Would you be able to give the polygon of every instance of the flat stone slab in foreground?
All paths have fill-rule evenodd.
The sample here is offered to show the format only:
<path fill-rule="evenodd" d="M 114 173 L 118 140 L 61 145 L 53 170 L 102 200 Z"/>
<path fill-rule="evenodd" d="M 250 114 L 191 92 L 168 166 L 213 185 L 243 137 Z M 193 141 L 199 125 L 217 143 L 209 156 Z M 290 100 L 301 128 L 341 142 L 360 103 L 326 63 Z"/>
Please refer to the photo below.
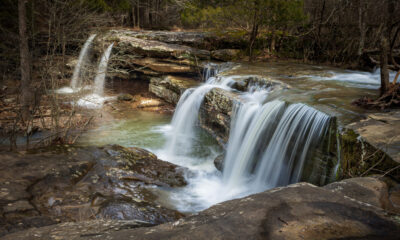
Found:
<path fill-rule="evenodd" d="M 100 220 L 76 223 L 67 223 L 23 231 L 5 236 L 3 240 L 20 239 L 30 239 L 35 240 L 46 239 L 113 239 L 117 240 L 126 239 L 152 239 L 156 240 L 163 239 L 320 239 L 399 239 L 400 233 L 399 217 L 395 215 L 389 215 L 384 209 L 386 205 L 382 204 L 382 199 L 387 197 L 387 187 L 385 183 L 375 178 L 365 178 L 328 186 L 321 188 L 305 183 L 296 184 L 283 188 L 278 188 L 241 199 L 234 200 L 222 203 L 195 215 L 174 222 L 152 227 L 145 227 L 137 228 L 138 224 L 133 221 L 108 221 Z M 363 196 L 358 199 L 358 194 L 351 197 L 344 195 L 356 190 Z"/>

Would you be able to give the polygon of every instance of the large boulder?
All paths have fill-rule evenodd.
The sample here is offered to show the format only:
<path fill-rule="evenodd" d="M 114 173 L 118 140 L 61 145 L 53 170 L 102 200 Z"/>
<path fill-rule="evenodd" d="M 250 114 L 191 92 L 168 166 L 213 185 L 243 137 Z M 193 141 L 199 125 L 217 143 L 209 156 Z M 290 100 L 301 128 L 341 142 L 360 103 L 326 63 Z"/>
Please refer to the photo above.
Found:
<path fill-rule="evenodd" d="M 178 212 L 159 205 L 154 201 L 158 198 L 147 186 L 176 187 L 185 186 L 184 170 L 172 164 L 160 160 L 153 154 L 143 149 L 137 148 L 124 148 L 115 144 L 103 147 L 67 148 L 57 148 L 53 151 L 48 151 L 32 154 L 19 155 L 10 153 L 2 154 L 2 164 L 0 168 L 0 213 L 2 217 L 0 223 L 0 236 L 7 233 L 31 227 L 39 227 L 61 222 L 80 221 L 100 218 L 124 220 L 138 220 L 151 225 L 177 220 L 184 215 Z"/>
<path fill-rule="evenodd" d="M 152 227 L 135 228 L 135 221 L 130 225 L 126 222 L 113 221 L 109 222 L 100 221 L 63 224 L 24 231 L 6 236 L 3 240 L 20 239 L 40 240 L 95 239 L 139 239 L 144 240 L 153 239 L 283 239 L 287 240 L 308 239 L 377 239 L 397 240 L 400 235 L 400 224 L 398 216 L 388 214 L 378 206 L 373 206 L 363 201 L 373 202 L 377 195 L 371 192 L 364 192 L 363 196 L 356 195 L 349 197 L 344 194 L 347 190 L 340 192 L 330 189 L 320 188 L 307 183 L 298 183 L 287 187 L 277 188 L 240 199 L 233 200 L 218 204 L 202 212 L 177 221 Z M 343 184 L 344 190 L 347 185 Z"/>
<path fill-rule="evenodd" d="M 149 89 L 150 92 L 170 103 L 177 104 L 181 96 L 185 90 L 198 86 L 200 84 L 192 79 L 188 78 L 171 76 L 170 75 L 162 78 L 153 78 L 150 80 Z"/>

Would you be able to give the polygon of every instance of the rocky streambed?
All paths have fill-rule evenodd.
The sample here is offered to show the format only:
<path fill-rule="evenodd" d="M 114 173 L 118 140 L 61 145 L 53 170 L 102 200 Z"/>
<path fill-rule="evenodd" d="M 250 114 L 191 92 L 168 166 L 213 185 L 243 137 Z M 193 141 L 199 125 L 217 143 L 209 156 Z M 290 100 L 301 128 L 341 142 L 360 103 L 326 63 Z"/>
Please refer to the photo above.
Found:
<path fill-rule="evenodd" d="M 350 104 L 352 99 L 362 95 L 373 95 L 374 90 L 360 89 L 357 83 L 341 80 L 348 73 L 335 69 L 287 62 L 250 64 L 238 62 L 227 65 L 223 62 L 238 59 L 241 44 L 207 34 L 192 32 L 167 32 L 111 30 L 95 38 L 93 56 L 98 56 L 111 42 L 115 43 L 108 76 L 108 82 L 123 81 L 132 86 L 139 86 L 140 91 L 121 86 L 119 97 L 105 103 L 101 116 L 108 116 L 104 129 L 98 126 L 84 136 L 80 146 L 61 146 L 51 149 L 40 149 L 34 152 L 1 153 L 0 178 L 0 235 L 4 239 L 251 239 L 397 239 L 400 234 L 400 192 L 398 163 L 400 127 L 398 112 L 379 114 L 358 109 Z M 310 182 L 291 185 L 220 203 L 198 213 L 181 213 L 163 194 L 183 190 L 188 183 L 192 188 L 197 170 L 209 169 L 212 163 L 201 163 L 191 168 L 183 167 L 190 159 L 165 162 L 159 148 L 165 143 L 159 140 L 166 126 L 164 118 L 153 125 L 146 125 L 155 116 L 128 123 L 122 121 L 139 115 L 138 110 L 161 112 L 165 109 L 173 109 L 185 91 L 203 84 L 205 77 L 216 74 L 234 80 L 230 90 L 215 88 L 206 93 L 199 112 L 198 122 L 204 131 L 196 153 L 201 159 L 203 155 L 215 157 L 218 169 L 222 170 L 224 153 L 216 145 L 226 146 L 231 130 L 231 124 L 235 103 L 245 101 L 242 93 L 250 91 L 255 85 L 271 90 L 267 99 L 279 99 L 287 104 L 301 102 L 332 116 L 328 135 L 305 167 L 301 180 Z M 381 176 L 349 179 L 321 186 L 336 180 L 375 173 Z M 219 172 L 213 170 L 212 175 L 204 174 L 203 179 L 219 176 Z M 170 162 L 183 163 L 178 166 Z M 104 145 L 109 143 L 125 145 Z"/>
<path fill-rule="evenodd" d="M 138 225 L 149 226 L 179 219 L 184 215 L 176 211 L 168 209 L 155 203 L 156 197 L 146 186 L 173 187 L 179 187 L 187 185 L 184 176 L 185 169 L 159 159 L 153 154 L 143 149 L 137 148 L 126 148 L 116 145 L 109 145 L 102 147 L 78 147 L 62 146 L 51 149 L 40 149 L 35 153 L 2 153 L 0 199 L 2 220 L 0 224 L 1 235 L 32 227 L 39 227 L 64 222 L 76 222 L 99 219 L 138 220 Z"/>

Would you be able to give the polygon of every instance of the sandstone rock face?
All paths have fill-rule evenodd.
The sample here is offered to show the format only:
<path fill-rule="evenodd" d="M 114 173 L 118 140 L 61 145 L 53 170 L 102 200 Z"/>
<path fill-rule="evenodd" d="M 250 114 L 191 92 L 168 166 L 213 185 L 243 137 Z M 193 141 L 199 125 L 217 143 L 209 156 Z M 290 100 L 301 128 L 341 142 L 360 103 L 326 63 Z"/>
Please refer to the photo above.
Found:
<path fill-rule="evenodd" d="M 167 76 L 162 78 L 151 78 L 149 86 L 149 91 L 159 97 L 172 104 L 177 104 L 181 96 L 186 89 L 198 86 L 199 83 L 189 78 L 177 77 L 171 76 Z"/>
<path fill-rule="evenodd" d="M 238 98 L 237 94 L 229 91 L 218 88 L 214 88 L 205 95 L 204 101 L 201 107 L 200 112 L 200 123 L 203 128 L 216 137 L 217 140 L 222 143 L 226 143 L 228 141 L 230 126 L 230 121 L 232 112 L 233 102 Z"/>
<path fill-rule="evenodd" d="M 394 111 L 387 113 L 380 113 L 368 114 L 366 118 L 357 122 L 347 125 L 341 133 L 340 137 L 341 143 L 341 162 L 342 176 L 346 178 L 352 176 L 357 176 L 369 174 L 380 174 L 385 173 L 400 182 L 400 111 Z"/>
<path fill-rule="evenodd" d="M 18 239 L 28 239 L 37 240 L 48 239 L 52 240 L 75 239 L 139 239 L 143 240 L 150 239 L 281 239 L 289 240 L 306 239 L 381 239 L 396 240 L 400 235 L 400 224 L 398 217 L 388 214 L 378 206 L 372 206 L 362 201 L 374 202 L 377 196 L 371 191 L 364 192 L 362 196 L 356 194 L 351 197 L 344 195 L 354 190 L 359 191 L 357 185 L 363 189 L 362 185 L 366 182 L 374 182 L 374 179 L 354 179 L 355 184 L 348 189 L 346 184 L 341 184 L 343 191 L 336 191 L 335 187 L 321 188 L 305 183 L 300 183 L 281 188 L 276 188 L 268 191 L 243 198 L 229 201 L 216 205 L 198 214 L 184 218 L 172 223 L 168 223 L 153 227 L 135 228 L 135 221 L 130 224 L 126 221 L 101 221 L 61 224 L 37 229 L 33 229 L 9 235 L 4 238 L 5 240 Z"/>
<path fill-rule="evenodd" d="M 210 52 L 206 50 L 202 50 L 190 47 L 183 45 L 174 44 L 170 44 L 158 41 L 150 40 L 146 40 L 133 37 L 123 33 L 116 33 L 111 32 L 102 39 L 98 39 L 98 41 L 111 42 L 117 42 L 116 48 L 126 53 L 139 54 L 143 56 L 161 58 L 167 58 L 172 57 L 178 59 L 192 59 L 196 58 L 201 59 L 210 59 Z"/>
<path fill-rule="evenodd" d="M 347 179 L 342 181 L 329 184 L 324 187 L 324 188 L 332 191 L 338 193 L 345 195 L 348 197 L 352 198 L 364 203 L 390 211 L 396 211 L 400 210 L 400 208 L 393 205 L 389 198 L 389 188 L 387 184 L 377 178 L 369 177 L 363 178 L 355 178 Z"/>
<path fill-rule="evenodd" d="M 369 114 L 366 119 L 356 123 L 351 124 L 347 127 L 353 130 L 360 135 L 362 139 L 363 139 L 376 148 L 382 150 L 394 160 L 398 163 L 400 163 L 400 111 L 393 111 L 389 113 L 379 113 Z"/>
<path fill-rule="evenodd" d="M 162 42 L 166 43 L 183 45 L 194 46 L 201 48 L 206 47 L 203 45 L 206 38 L 209 34 L 201 32 L 183 32 L 161 31 L 151 31 L 141 30 L 137 31 L 125 30 L 110 30 L 114 34 L 122 34 L 146 40 L 153 40 Z"/>
<path fill-rule="evenodd" d="M 15 154 L 2 154 L 2 163 L 0 167 L 0 235 L 31 227 L 39 227 L 61 222 L 74 221 L 81 221 L 100 218 L 126 220 L 139 220 L 151 225 L 157 224 L 178 219 L 183 216 L 179 212 L 162 207 L 154 202 L 156 197 L 146 186 L 156 186 L 171 187 L 182 186 L 186 184 L 183 174 L 184 170 L 172 164 L 158 160 L 155 155 L 143 149 L 133 148 L 128 149 L 115 145 L 114 146 L 77 148 L 61 148 L 48 152 L 21 155 Z"/>

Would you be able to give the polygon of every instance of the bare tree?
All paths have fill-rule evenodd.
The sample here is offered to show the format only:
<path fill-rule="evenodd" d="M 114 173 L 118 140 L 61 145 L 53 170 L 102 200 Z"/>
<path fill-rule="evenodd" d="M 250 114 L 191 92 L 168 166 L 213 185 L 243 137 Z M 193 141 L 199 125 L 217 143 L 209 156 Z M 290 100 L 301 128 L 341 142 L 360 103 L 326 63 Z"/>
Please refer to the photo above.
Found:
<path fill-rule="evenodd" d="M 21 84 L 21 93 L 22 115 L 23 121 L 27 121 L 29 117 L 30 89 L 31 75 L 30 54 L 28 42 L 27 32 L 26 9 L 27 0 L 19 0 L 18 3 L 19 32 L 20 57 Z"/>
<path fill-rule="evenodd" d="M 380 61 L 381 73 L 381 83 L 380 94 L 381 96 L 385 94 L 388 91 L 389 87 L 389 81 L 388 62 L 388 53 L 389 45 L 387 40 L 385 36 L 383 36 L 381 42 L 381 57 Z"/>

